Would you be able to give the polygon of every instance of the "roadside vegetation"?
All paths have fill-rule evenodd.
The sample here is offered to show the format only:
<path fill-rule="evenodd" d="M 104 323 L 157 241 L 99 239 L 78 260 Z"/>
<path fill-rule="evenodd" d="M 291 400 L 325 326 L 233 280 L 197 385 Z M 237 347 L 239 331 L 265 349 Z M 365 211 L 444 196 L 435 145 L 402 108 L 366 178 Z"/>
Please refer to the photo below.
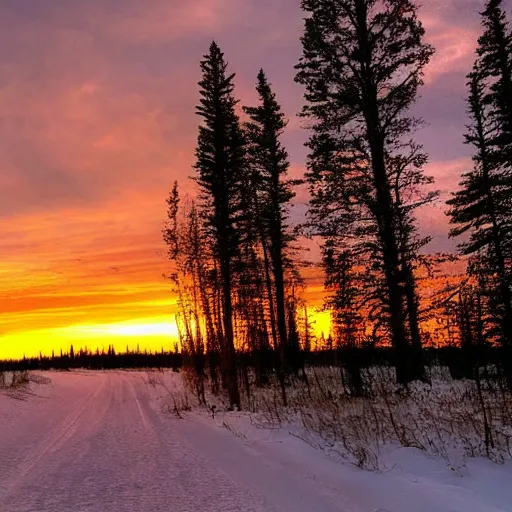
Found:
<path fill-rule="evenodd" d="M 421 120 L 410 115 L 423 83 L 423 74 L 435 50 L 426 42 L 416 3 L 410 0 L 302 0 L 305 22 L 296 80 L 305 89 L 302 116 L 309 133 L 307 169 L 301 180 L 289 179 L 290 160 L 283 142 L 287 121 L 268 75 L 262 70 L 255 74 L 257 104 L 241 106 L 236 95 L 235 78 L 220 47 L 214 41 L 202 60 L 197 111 L 200 121 L 193 178 L 199 193 L 195 199 L 181 197 L 178 182 L 171 188 L 164 239 L 174 268 L 168 277 L 178 298 L 178 322 L 186 387 L 214 417 L 216 410 L 247 411 L 265 420 L 266 426 L 301 425 L 300 437 L 339 453 L 361 467 L 378 468 L 385 445 L 409 446 L 450 461 L 455 457 L 486 457 L 497 462 L 511 458 L 512 334 L 512 33 L 501 0 L 487 0 L 481 9 L 482 28 L 472 70 L 468 70 L 468 121 L 465 140 L 473 153 L 473 167 L 463 174 L 459 189 L 442 205 L 433 179 L 424 172 L 429 157 L 414 137 Z M 300 260 L 302 237 L 315 237 L 321 244 L 326 299 L 321 309 L 331 313 L 331 330 L 318 340 L 313 333 L 314 314 L 304 300 L 303 268 L 312 263 Z M 430 238 L 417 228 L 416 213 L 433 204 L 446 209 L 452 224 L 451 236 L 460 238 L 459 255 L 425 254 Z M 307 220 L 300 226 L 290 225 L 292 201 L 298 186 L 309 188 Z M 174 412 L 189 408 L 191 400 L 172 391 Z M 460 268 L 455 274 L 448 269 L 455 264 Z"/>

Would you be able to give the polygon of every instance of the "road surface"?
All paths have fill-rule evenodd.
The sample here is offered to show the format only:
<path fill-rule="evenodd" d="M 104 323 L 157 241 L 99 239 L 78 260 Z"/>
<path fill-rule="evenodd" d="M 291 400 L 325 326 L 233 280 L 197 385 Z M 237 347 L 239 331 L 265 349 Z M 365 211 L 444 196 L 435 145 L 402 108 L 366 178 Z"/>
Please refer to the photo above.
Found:
<path fill-rule="evenodd" d="M 79 372 L 47 374 L 53 383 L 34 387 L 34 394 L 19 397 L 0 400 L 0 512 L 68 512 L 167 511 L 171 512 L 230 511 L 291 511 L 346 511 L 343 498 L 337 491 L 315 481 L 315 477 L 294 467 L 293 461 L 274 457 L 272 451 L 249 446 L 233 435 L 200 421 L 181 420 L 155 408 L 143 374 L 132 372 Z"/>

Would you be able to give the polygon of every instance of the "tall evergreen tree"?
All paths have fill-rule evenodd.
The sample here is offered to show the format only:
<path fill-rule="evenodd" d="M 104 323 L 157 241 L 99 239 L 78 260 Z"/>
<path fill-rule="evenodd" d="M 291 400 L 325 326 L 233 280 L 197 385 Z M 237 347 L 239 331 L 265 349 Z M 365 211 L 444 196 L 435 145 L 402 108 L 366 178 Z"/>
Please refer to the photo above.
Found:
<path fill-rule="evenodd" d="M 205 402 L 204 391 L 205 369 L 205 347 L 210 358 L 215 353 L 217 336 L 213 326 L 210 303 L 207 293 L 209 283 L 207 275 L 208 265 L 211 260 L 203 234 L 203 227 L 196 208 L 193 202 L 183 209 L 178 189 L 178 185 L 175 181 L 167 202 L 168 208 L 167 221 L 162 235 L 169 249 L 169 257 L 174 263 L 174 270 L 168 277 L 173 285 L 173 291 L 177 297 L 177 306 L 176 321 L 180 335 L 181 351 L 186 364 L 194 368 L 197 397 L 201 403 Z M 210 361 L 210 374 L 214 391 L 216 380 L 216 366 Z M 203 334 L 203 323 L 206 328 Z"/>
<path fill-rule="evenodd" d="M 502 7 L 502 0 L 488 0 L 482 15 L 483 35 L 478 39 L 477 56 L 473 71 L 468 75 L 468 109 L 471 123 L 465 138 L 466 143 L 474 147 L 474 168 L 463 175 L 459 190 L 449 202 L 451 221 L 456 225 L 451 232 L 452 237 L 467 233 L 470 238 L 459 246 L 462 253 L 472 256 L 473 265 L 469 268 L 478 269 L 479 292 L 485 302 L 485 310 L 491 313 L 484 317 L 487 323 L 495 324 L 496 329 L 487 329 L 485 333 L 493 339 L 498 339 L 506 350 L 503 360 L 509 386 L 512 390 L 512 232 L 512 34 Z"/>
<path fill-rule="evenodd" d="M 477 279 L 485 309 L 490 312 L 484 319 L 486 324 L 494 324 L 496 329 L 485 329 L 486 334 L 492 339 L 498 339 L 506 350 L 503 359 L 508 385 L 512 390 L 512 274 L 511 270 L 512 248 L 512 35 L 501 6 L 502 0 L 489 0 L 482 15 L 483 35 L 478 39 L 477 56 L 473 71 L 468 75 L 468 110 L 471 122 L 465 137 L 466 143 L 474 148 L 474 168 L 463 175 L 460 188 L 449 201 L 451 221 L 456 225 L 451 232 L 451 237 L 468 233 L 470 238 L 459 246 L 461 253 L 472 256 L 473 265 L 469 268 L 479 269 Z"/>
<path fill-rule="evenodd" d="M 312 195 L 312 208 L 317 226 L 328 239 L 335 236 L 355 252 L 371 254 L 374 270 L 380 277 L 377 282 L 388 323 L 391 342 L 396 349 L 397 382 L 405 384 L 415 378 L 422 378 L 421 349 L 417 315 L 418 303 L 411 262 L 419 248 L 425 241 L 416 236 L 413 214 L 415 207 L 433 199 L 433 195 L 421 196 L 420 187 L 430 181 L 421 171 L 426 158 L 409 137 L 418 121 L 407 116 L 407 111 L 416 98 L 418 89 L 422 82 L 422 72 L 433 52 L 432 47 L 422 42 L 424 30 L 417 17 L 417 7 L 409 0 L 302 0 L 302 7 L 307 14 L 303 39 L 303 56 L 297 66 L 297 81 L 306 87 L 304 115 L 312 120 L 308 179 Z M 323 227 L 317 223 L 323 218 Z"/>
<path fill-rule="evenodd" d="M 487 85 L 486 92 L 483 98 L 484 103 L 489 109 L 489 117 L 496 123 L 493 141 L 496 152 L 495 156 L 498 162 L 508 167 L 512 166 L 512 33 L 502 7 L 503 0 L 488 0 L 482 16 L 482 23 L 484 32 L 479 39 L 477 48 L 478 60 L 476 65 L 484 81 Z"/>
<path fill-rule="evenodd" d="M 257 214 L 259 222 L 266 269 L 272 276 L 274 291 L 269 289 L 270 308 L 276 320 L 280 346 L 275 348 L 280 352 L 281 361 L 277 364 L 281 368 L 286 362 L 286 355 L 288 348 L 288 340 L 286 320 L 285 277 L 285 252 L 290 240 L 290 234 L 286 223 L 289 204 L 294 195 L 290 183 L 286 178 L 289 167 L 288 155 L 280 140 L 287 123 L 281 108 L 263 70 L 258 73 L 256 89 L 259 99 L 259 105 L 255 107 L 244 107 L 251 121 L 245 124 L 250 144 L 250 155 L 258 209 Z"/>
<path fill-rule="evenodd" d="M 197 180 L 202 192 L 202 208 L 207 230 L 212 242 L 214 257 L 217 263 L 222 293 L 221 300 L 223 327 L 223 343 L 221 349 L 225 368 L 230 406 L 240 408 L 240 398 L 238 384 L 233 322 L 233 283 L 236 272 L 235 263 L 241 239 L 239 223 L 243 215 L 243 188 L 246 169 L 245 144 L 244 136 L 235 109 L 237 101 L 234 97 L 234 74 L 227 74 L 227 64 L 218 45 L 214 41 L 201 63 L 202 79 L 199 83 L 201 99 L 196 113 L 204 119 L 199 129 L 195 168 L 197 172 Z"/>
<path fill-rule="evenodd" d="M 463 175 L 460 188 L 448 202 L 451 222 L 457 225 L 451 231 L 451 236 L 457 236 L 469 232 L 469 239 L 459 245 L 461 252 L 467 255 L 476 255 L 485 260 L 489 275 L 497 274 L 497 290 L 500 302 L 498 320 L 502 330 L 502 339 L 511 344 L 512 314 L 511 291 L 512 277 L 510 265 L 512 234 L 512 216 L 510 210 L 510 200 L 512 189 L 512 180 L 493 156 L 494 125 L 487 114 L 484 102 L 485 88 L 482 75 L 475 70 L 469 76 L 468 86 L 470 91 L 468 101 L 470 118 L 472 122 L 465 137 L 466 143 L 472 145 L 475 150 L 473 158 L 474 168 Z"/>

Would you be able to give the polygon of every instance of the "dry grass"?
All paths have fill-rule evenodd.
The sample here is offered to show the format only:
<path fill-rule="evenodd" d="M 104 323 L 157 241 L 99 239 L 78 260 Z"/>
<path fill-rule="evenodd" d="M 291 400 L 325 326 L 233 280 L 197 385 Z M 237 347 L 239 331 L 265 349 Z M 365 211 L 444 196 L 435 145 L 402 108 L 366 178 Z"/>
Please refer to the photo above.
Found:
<path fill-rule="evenodd" d="M 288 390 L 288 408 L 282 407 L 277 385 L 264 389 L 253 389 L 250 404 L 262 426 L 300 426 L 294 433 L 312 445 L 335 453 L 359 467 L 375 470 L 380 469 L 381 455 L 387 446 L 414 447 L 429 455 L 443 457 L 454 470 L 468 457 L 486 457 L 498 463 L 512 459 L 512 395 L 489 381 L 483 381 L 479 389 L 474 381 L 453 381 L 444 368 L 435 368 L 431 386 L 416 382 L 406 390 L 397 389 L 392 369 L 380 367 L 366 371 L 364 377 L 367 393 L 365 397 L 356 398 L 344 393 L 340 380 L 340 371 L 336 368 L 308 369 L 309 386 L 298 380 Z"/>
<path fill-rule="evenodd" d="M 165 378 L 165 374 L 163 370 L 152 370 L 146 372 L 146 384 L 154 388 L 160 388 L 164 391 L 163 398 L 163 402 L 162 407 L 165 412 L 170 412 L 174 414 L 179 418 L 183 418 L 181 413 L 192 410 L 190 393 L 187 388 L 189 386 L 183 386 L 181 381 L 174 379 L 169 380 Z"/>
<path fill-rule="evenodd" d="M 339 368 L 331 367 L 307 368 L 308 383 L 295 379 L 287 389 L 288 407 L 283 406 L 280 389 L 277 381 L 262 389 L 255 386 L 252 377 L 242 391 L 242 406 L 255 426 L 262 428 L 285 428 L 311 445 L 337 455 L 362 468 L 374 470 L 383 469 L 382 461 L 387 449 L 400 446 L 416 448 L 431 456 L 442 457 L 453 470 L 457 471 L 468 457 L 485 457 L 497 463 L 512 459 L 512 395 L 497 384 L 492 378 L 482 380 L 480 387 L 473 381 L 453 381 L 446 368 L 435 367 L 431 371 L 432 385 L 415 383 L 405 390 L 396 387 L 393 369 L 378 366 L 364 371 L 364 380 L 367 393 L 364 397 L 354 397 L 344 391 Z M 194 407 L 206 407 L 210 415 L 224 414 L 228 406 L 224 396 L 212 396 L 206 384 L 206 404 L 198 395 L 196 378 L 191 370 L 183 369 L 180 379 L 165 379 L 161 372 L 148 372 L 147 383 L 152 386 L 161 386 L 164 391 L 164 409 L 178 416 Z"/>
<path fill-rule="evenodd" d="M 28 385 L 30 378 L 29 371 L 15 372 L 0 372 L 0 389 L 16 389 Z"/>

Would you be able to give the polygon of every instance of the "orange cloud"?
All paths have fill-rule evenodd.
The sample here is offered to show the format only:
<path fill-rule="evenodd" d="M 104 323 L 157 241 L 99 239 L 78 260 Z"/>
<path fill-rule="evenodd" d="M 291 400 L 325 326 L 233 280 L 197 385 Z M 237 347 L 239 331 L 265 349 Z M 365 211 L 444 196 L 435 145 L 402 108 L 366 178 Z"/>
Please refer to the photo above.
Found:
<path fill-rule="evenodd" d="M 168 327 L 176 310 L 169 284 L 161 277 L 169 268 L 160 234 L 165 214 L 165 200 L 172 182 L 178 178 L 184 191 L 194 195 L 194 186 L 186 180 L 192 173 L 198 120 L 194 113 L 198 98 L 199 60 L 213 37 L 218 39 L 237 78 L 237 95 L 247 104 L 255 103 L 254 80 L 260 66 L 265 68 L 291 121 L 283 139 L 291 154 L 293 178 L 301 175 L 307 150 L 302 146 L 307 136 L 296 116 L 302 105 L 302 88 L 293 82 L 294 65 L 299 57 L 303 15 L 296 0 L 195 0 L 189 3 L 176 0 L 100 0 L 59 2 L 26 0 L 0 2 L 0 215 L 0 357 L 17 356 L 74 344 L 103 344 L 110 335 L 121 347 L 125 341 L 155 348 L 175 340 Z M 419 134 L 433 156 L 431 168 L 443 190 L 450 190 L 457 181 L 458 165 L 467 157 L 467 149 L 456 144 L 465 121 L 463 102 L 452 111 L 453 97 L 464 97 L 464 77 L 476 39 L 479 4 L 472 19 L 460 21 L 461 0 L 442 1 L 428 2 L 420 11 L 430 41 L 438 47 L 438 53 L 428 71 L 423 103 L 417 107 L 434 128 Z M 307 275 L 309 287 L 306 297 L 314 309 L 322 303 L 321 277 Z M 439 247 L 446 243 L 446 220 L 439 216 L 433 227 L 430 214 L 421 218 L 422 225 L 438 233 Z M 292 222 L 302 220 L 308 195 L 301 189 L 292 213 Z M 307 258 L 318 259 L 318 249 L 313 242 Z"/>

